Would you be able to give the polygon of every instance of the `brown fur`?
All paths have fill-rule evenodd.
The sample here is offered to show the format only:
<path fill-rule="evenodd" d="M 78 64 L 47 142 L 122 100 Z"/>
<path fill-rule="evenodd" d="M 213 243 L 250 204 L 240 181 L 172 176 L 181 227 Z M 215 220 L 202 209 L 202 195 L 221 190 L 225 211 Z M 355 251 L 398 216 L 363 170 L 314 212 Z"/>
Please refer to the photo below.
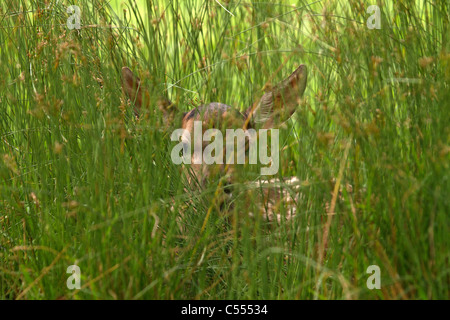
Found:
<path fill-rule="evenodd" d="M 307 69 L 305 65 L 300 65 L 289 77 L 273 87 L 243 113 L 226 104 L 214 102 L 206 105 L 202 105 L 184 114 L 181 119 L 181 123 L 172 123 L 179 113 L 175 105 L 165 98 L 160 98 L 155 101 L 157 105 L 168 125 L 177 129 L 179 125 L 193 136 L 194 130 L 194 121 L 202 121 L 203 132 L 211 128 L 223 130 L 229 129 L 270 128 L 275 127 L 291 117 L 299 104 L 307 83 Z M 138 117 L 143 104 L 147 105 L 151 102 L 149 92 L 141 86 L 141 80 L 131 72 L 130 68 L 124 67 L 122 71 L 122 79 L 123 89 L 135 106 L 134 112 Z M 290 193 L 276 191 L 279 187 L 268 189 L 264 191 L 262 202 L 270 210 L 266 213 L 268 220 L 276 220 L 276 209 L 281 200 L 290 205 L 297 200 Z M 217 166 L 222 170 L 230 167 L 223 165 L 192 165 L 193 171 L 197 179 L 201 184 L 205 184 L 206 179 Z M 291 178 L 286 181 L 292 182 L 296 185 L 297 180 Z"/>

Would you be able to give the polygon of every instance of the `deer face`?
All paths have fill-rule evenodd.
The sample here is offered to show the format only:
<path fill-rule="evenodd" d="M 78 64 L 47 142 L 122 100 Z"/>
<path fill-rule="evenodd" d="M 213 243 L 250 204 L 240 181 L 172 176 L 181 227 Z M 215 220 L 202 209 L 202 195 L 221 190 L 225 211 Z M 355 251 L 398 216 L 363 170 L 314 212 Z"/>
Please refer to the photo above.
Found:
<path fill-rule="evenodd" d="M 178 111 L 175 105 L 166 99 L 160 98 L 155 102 L 168 127 L 184 129 L 180 139 L 190 148 L 198 148 L 202 152 L 191 152 L 191 165 L 194 176 L 200 184 L 204 184 L 214 171 L 230 173 L 232 167 L 226 165 L 227 161 L 224 147 L 216 156 L 223 159 L 221 164 L 214 164 L 203 163 L 199 158 L 208 146 L 208 142 L 204 142 L 204 139 L 196 137 L 200 132 L 202 137 L 211 129 L 219 129 L 225 138 L 227 129 L 240 129 L 245 133 L 251 129 L 269 129 L 275 127 L 289 118 L 295 111 L 299 104 L 307 83 L 307 69 L 305 65 L 300 65 L 291 75 L 281 82 L 274 86 L 257 101 L 242 113 L 237 109 L 225 104 L 214 102 L 206 105 L 202 105 L 186 113 L 182 114 Z M 133 74 L 129 68 L 125 67 L 122 70 L 122 78 L 123 88 L 128 96 L 135 104 L 135 113 L 138 117 L 143 104 L 151 103 L 149 91 L 141 87 L 141 80 Z M 200 145 L 196 146 L 194 141 L 200 141 Z M 199 132 L 198 124 L 202 125 Z"/>

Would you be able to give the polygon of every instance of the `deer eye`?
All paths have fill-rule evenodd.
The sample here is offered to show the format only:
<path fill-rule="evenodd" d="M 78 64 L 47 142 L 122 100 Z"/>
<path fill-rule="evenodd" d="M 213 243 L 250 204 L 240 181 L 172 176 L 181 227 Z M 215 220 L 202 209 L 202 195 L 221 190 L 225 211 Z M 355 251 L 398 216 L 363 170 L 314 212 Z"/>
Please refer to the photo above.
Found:
<path fill-rule="evenodd" d="M 182 155 L 185 156 L 183 155 L 188 155 L 190 152 L 190 144 L 186 142 L 183 142 Z"/>

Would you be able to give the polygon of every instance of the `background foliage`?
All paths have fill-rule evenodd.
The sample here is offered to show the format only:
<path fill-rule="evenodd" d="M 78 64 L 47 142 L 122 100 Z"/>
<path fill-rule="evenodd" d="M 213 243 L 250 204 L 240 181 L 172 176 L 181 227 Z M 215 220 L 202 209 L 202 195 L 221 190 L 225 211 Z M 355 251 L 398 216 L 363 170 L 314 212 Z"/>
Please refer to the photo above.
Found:
<path fill-rule="evenodd" d="M 208 0 L 158 1 L 115 1 L 3 0 L 0 5 L 0 298 L 7 299 L 399 299 L 449 298 L 449 119 L 450 83 L 449 4 L 445 1 L 372 1 L 381 8 L 381 30 L 367 28 L 368 4 L 361 1 L 219 1 Z M 265 85 L 284 78 L 302 62 L 309 67 L 309 80 L 304 100 L 294 117 L 282 129 L 281 176 L 298 176 L 302 193 L 294 220 L 269 224 L 259 217 L 248 217 L 257 204 L 243 197 L 236 197 L 231 217 L 223 214 L 214 199 L 217 183 L 196 194 L 185 193 L 180 168 L 169 161 L 170 143 L 150 108 L 138 122 L 120 88 L 120 68 L 127 65 L 135 71 L 154 95 L 165 94 L 185 112 L 202 102 L 220 101 L 244 110 L 264 92 Z M 66 268 L 74 263 L 81 268 L 82 290 L 68 290 Z M 67 29 L 67 7 L 74 3 L 81 8 L 82 30 Z M 368 290 L 366 268 L 377 264 L 381 270 L 381 290 Z M 242 176 L 255 181 L 255 172 L 243 168 Z M 339 196 L 334 189 L 334 181 L 342 186 Z"/>

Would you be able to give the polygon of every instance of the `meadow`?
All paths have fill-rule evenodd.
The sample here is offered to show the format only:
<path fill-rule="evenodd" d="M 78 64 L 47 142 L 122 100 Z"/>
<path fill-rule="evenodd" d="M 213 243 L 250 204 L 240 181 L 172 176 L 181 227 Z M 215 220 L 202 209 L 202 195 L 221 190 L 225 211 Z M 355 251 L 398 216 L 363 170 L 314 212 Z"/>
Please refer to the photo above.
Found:
<path fill-rule="evenodd" d="M 1 0 L 0 7 L 0 299 L 449 299 L 449 294 L 450 86 L 450 38 L 448 1 L 428 0 L 371 1 L 381 10 L 375 19 L 367 1 L 319 0 L 271 1 L 239 0 L 91 0 Z M 215 180 L 201 190 L 186 191 L 181 167 L 170 162 L 171 140 L 153 103 L 136 120 L 132 104 L 121 90 L 121 67 L 127 66 L 139 75 L 152 97 L 167 96 L 185 113 L 200 104 L 219 100 L 243 111 L 262 95 L 268 86 L 287 77 L 300 63 L 308 66 L 308 86 L 294 116 L 280 127 L 280 169 L 276 177 L 296 176 L 300 182 L 301 201 L 297 201 L 295 218 L 271 223 L 251 214 L 257 205 L 251 197 L 261 190 L 248 190 L 244 181 L 261 179 L 258 168 L 240 166 L 242 180 L 233 186 L 247 196 L 236 196 L 231 211 L 225 214 L 216 200 L 221 184 Z M 69 289 L 67 267 L 76 265 L 80 268 L 81 288 Z M 369 266 L 379 266 L 380 289 L 368 288 Z M 67 26 L 73 14 L 66 11 L 71 4 L 80 7 L 80 29 Z M 284 216 L 288 209 L 280 204 L 279 213 Z M 376 18 L 380 29 L 370 27 Z"/>

